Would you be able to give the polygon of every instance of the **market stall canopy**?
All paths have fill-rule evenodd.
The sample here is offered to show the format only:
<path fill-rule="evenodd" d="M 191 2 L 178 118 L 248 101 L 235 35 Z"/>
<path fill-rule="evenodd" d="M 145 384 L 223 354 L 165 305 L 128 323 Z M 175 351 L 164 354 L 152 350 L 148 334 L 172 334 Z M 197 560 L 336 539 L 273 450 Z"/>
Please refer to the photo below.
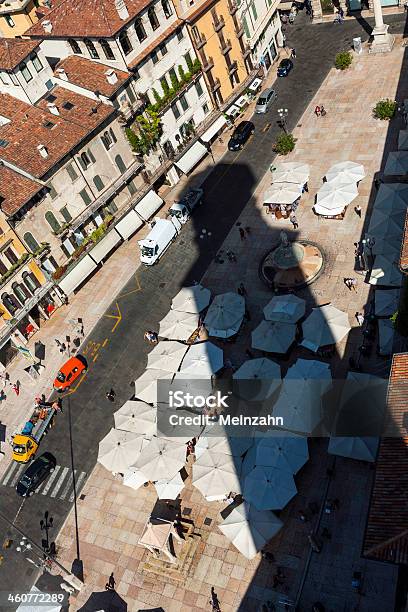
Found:
<path fill-rule="evenodd" d="M 329 181 L 339 175 L 351 180 L 357 183 L 365 177 L 365 171 L 363 165 L 350 161 L 345 161 L 336 164 L 332 166 L 326 174 L 326 180 Z"/>
<path fill-rule="evenodd" d="M 330 437 L 328 449 L 328 453 L 335 455 L 363 461 L 371 462 L 375 462 L 380 439 L 376 437 L 350 437 Z"/>
<path fill-rule="evenodd" d="M 295 323 L 304 316 L 305 312 L 306 304 L 305 300 L 298 297 L 293 294 L 286 295 L 281 295 L 273 297 L 263 310 L 265 318 L 268 321 L 291 323 Z"/>
<path fill-rule="evenodd" d="M 282 521 L 271 512 L 267 511 L 258 511 L 251 505 L 244 502 L 239 506 L 235 508 L 231 512 L 218 527 L 220 530 L 233 545 L 240 552 L 248 559 L 254 558 L 258 551 L 262 550 L 267 542 L 279 532 L 283 525 Z"/>
<path fill-rule="evenodd" d="M 187 378 L 190 373 L 199 375 L 205 377 L 210 377 L 223 368 L 224 363 L 223 350 L 219 348 L 210 342 L 203 342 L 190 347 L 182 362 L 180 369 L 180 373 L 185 373 Z"/>
<path fill-rule="evenodd" d="M 257 510 L 279 510 L 285 507 L 288 503 L 297 493 L 297 489 L 291 472 L 287 469 L 282 469 L 275 467 L 271 467 L 257 466 L 245 477 L 243 495 L 246 501 L 254 505 Z"/>
<path fill-rule="evenodd" d="M 329 211 L 336 210 L 342 207 L 343 209 L 355 199 L 358 195 L 358 189 L 356 184 L 357 183 L 334 181 L 324 183 L 317 194 L 316 205 Z"/>
<path fill-rule="evenodd" d="M 399 258 L 401 250 L 401 245 L 398 240 L 393 240 L 386 236 L 384 237 L 376 238 L 374 244 L 371 248 L 366 247 L 366 253 L 371 253 L 371 251 L 373 255 L 381 255 L 390 256 L 395 259 Z"/>
<path fill-rule="evenodd" d="M 152 369 L 161 370 L 174 373 L 178 370 L 185 354 L 187 350 L 187 346 L 176 341 L 169 341 L 167 342 L 161 342 L 154 347 L 148 355 L 147 369 Z"/>
<path fill-rule="evenodd" d="M 272 413 L 275 418 L 280 417 L 283 419 L 282 429 L 309 435 L 315 430 L 320 423 L 323 417 L 322 398 L 331 386 L 331 379 L 299 380 L 294 383 L 293 379 L 284 379 L 282 385 L 280 394 L 272 409 Z"/>
<path fill-rule="evenodd" d="M 262 83 L 262 80 L 256 77 L 248 87 L 251 91 L 256 92 Z"/>
<path fill-rule="evenodd" d="M 262 321 L 255 330 L 251 334 L 252 339 L 251 344 L 252 348 L 267 352 L 283 354 L 286 353 L 295 340 L 296 334 L 296 325 L 292 324 L 272 321 Z"/>
<path fill-rule="evenodd" d="M 398 261 L 393 256 L 377 255 L 375 257 L 373 266 L 371 270 L 369 281 L 370 285 L 383 286 L 389 286 L 400 287 L 402 282 L 403 277 L 398 265 Z"/>
<path fill-rule="evenodd" d="M 245 299 L 236 293 L 228 292 L 216 296 L 209 307 L 205 318 L 204 323 L 209 335 L 222 338 L 228 338 L 234 335 L 239 331 L 245 312 Z"/>
<path fill-rule="evenodd" d="M 133 465 L 140 456 L 144 445 L 151 444 L 142 436 L 134 433 L 112 428 L 108 434 L 103 438 L 99 444 L 98 461 L 108 470 L 114 473 L 124 473 L 129 467 Z"/>
<path fill-rule="evenodd" d="M 284 380 L 299 380 L 303 381 L 312 380 L 319 380 L 330 381 L 332 378 L 329 364 L 316 360 L 303 359 L 299 358 L 295 362 L 288 370 Z"/>
<path fill-rule="evenodd" d="M 281 163 L 271 164 L 272 178 L 273 183 L 293 183 L 303 185 L 309 180 L 310 172 L 310 165 L 296 162 L 279 162 Z"/>
<path fill-rule="evenodd" d="M 154 437 L 142 451 L 134 466 L 142 471 L 150 481 L 154 481 L 164 479 L 171 480 L 184 465 L 186 460 L 186 446 L 176 441 Z"/>
<path fill-rule="evenodd" d="M 378 324 L 379 326 L 379 354 L 385 356 L 393 354 L 393 344 L 395 329 L 393 322 L 385 319 L 386 320 L 379 320 Z"/>
<path fill-rule="evenodd" d="M 248 400 L 257 401 L 264 400 L 272 395 L 279 387 L 281 383 L 281 377 L 280 366 L 271 360 L 266 358 L 258 358 L 245 361 L 241 366 L 233 375 L 233 379 L 238 382 L 234 386 L 234 391 L 238 396 Z"/>
<path fill-rule="evenodd" d="M 198 439 L 195 449 L 196 458 L 208 450 L 211 452 L 221 453 L 239 458 L 253 445 L 253 437 L 234 437 L 226 435 L 222 437 L 215 437 L 212 435 L 207 436 L 203 435 Z M 199 451 L 197 455 L 197 450 Z"/>
<path fill-rule="evenodd" d="M 241 493 L 241 486 L 238 475 L 240 470 L 241 460 L 234 458 L 230 455 L 223 454 L 208 450 L 207 452 L 202 454 L 193 465 L 192 470 L 192 484 L 201 492 L 204 497 L 218 497 L 228 495 L 230 492 Z"/>
<path fill-rule="evenodd" d="M 305 464 L 309 458 L 307 437 L 301 436 L 296 434 L 278 430 L 272 430 L 264 433 L 262 437 L 255 439 L 255 444 L 250 448 L 243 461 L 243 474 L 247 475 L 255 466 L 274 467 L 288 471 L 295 475 Z"/>
<path fill-rule="evenodd" d="M 384 223 L 391 221 L 395 222 L 401 229 L 401 232 L 404 226 L 407 209 L 406 207 L 402 208 L 397 206 L 385 210 L 381 208 L 378 209 L 374 209 L 370 219 L 369 232 L 370 234 L 372 228 L 379 226 Z"/>
<path fill-rule="evenodd" d="M 199 284 L 193 286 L 182 288 L 176 296 L 172 299 L 171 308 L 174 310 L 194 314 L 198 314 L 210 304 L 211 294 L 209 289 L 205 288 Z"/>
<path fill-rule="evenodd" d="M 175 500 L 181 492 L 184 487 L 184 482 L 179 472 L 170 480 L 158 480 L 154 483 L 159 499 L 166 499 Z"/>
<path fill-rule="evenodd" d="M 265 192 L 263 200 L 265 204 L 291 204 L 295 202 L 302 194 L 303 184 L 287 183 L 273 183 Z"/>
<path fill-rule="evenodd" d="M 351 328 L 347 314 L 341 311 L 330 304 L 324 306 L 312 309 L 312 313 L 308 317 L 302 325 L 303 333 L 303 340 L 300 345 L 315 352 L 321 347 L 335 344 L 343 339 L 347 334 Z"/>
<path fill-rule="evenodd" d="M 399 209 L 406 210 L 408 205 L 408 184 L 404 183 L 381 183 L 375 199 L 373 209 L 376 211 L 381 209 L 383 210 L 387 210 L 399 208 Z"/>
<path fill-rule="evenodd" d="M 193 373 L 177 372 L 173 379 L 169 389 L 175 391 L 181 390 L 184 393 L 188 393 L 206 396 L 210 395 L 213 391 L 212 381 L 210 376 L 204 376 L 200 374 Z"/>
<path fill-rule="evenodd" d="M 135 397 L 147 403 L 156 404 L 158 400 L 157 397 L 157 383 L 161 380 L 170 380 L 173 378 L 173 374 L 162 370 L 148 369 L 135 381 Z"/>
<path fill-rule="evenodd" d="M 392 176 L 401 175 L 405 175 L 408 171 L 408 151 L 399 151 L 395 152 L 389 152 L 384 170 L 384 176 L 394 175 Z"/>
<path fill-rule="evenodd" d="M 179 160 L 174 162 L 174 165 L 181 170 L 184 174 L 188 174 L 192 168 L 194 168 L 203 157 L 208 153 L 208 148 L 198 141 L 191 146 L 188 150 Z"/>
<path fill-rule="evenodd" d="M 227 122 L 224 116 L 222 115 L 217 118 L 213 124 L 200 136 L 200 140 L 206 143 L 210 142 L 215 135 L 225 126 Z"/>
<path fill-rule="evenodd" d="M 403 227 L 400 222 L 396 221 L 394 217 L 389 217 L 376 215 L 376 217 L 370 223 L 368 230 L 368 235 L 376 241 L 381 239 L 390 241 L 391 242 L 397 240 L 401 241 L 403 229 Z"/>
<path fill-rule="evenodd" d="M 159 335 L 164 338 L 183 341 L 187 341 L 196 330 L 198 326 L 198 319 L 197 314 L 191 314 L 174 310 L 170 310 L 168 314 L 160 321 L 159 328 Z"/>
<path fill-rule="evenodd" d="M 323 207 L 316 204 L 313 207 L 314 212 L 318 215 L 320 216 L 331 217 L 333 218 L 343 214 L 345 209 L 344 206 L 343 206 L 329 210 L 328 209 Z"/>
<path fill-rule="evenodd" d="M 399 299 L 400 289 L 393 289 L 391 290 L 376 290 L 374 298 L 375 298 L 375 315 L 378 317 L 391 316 L 398 310 Z"/>
<path fill-rule="evenodd" d="M 142 435 L 146 438 L 150 438 L 156 434 L 157 426 L 157 410 L 150 405 L 144 402 L 136 400 L 128 400 L 119 410 L 114 413 L 115 428 L 135 433 Z"/>
<path fill-rule="evenodd" d="M 398 144 L 398 149 L 401 150 L 408 150 L 408 130 L 401 130 L 399 131 Z"/>
<path fill-rule="evenodd" d="M 128 468 L 130 469 L 125 470 L 123 480 L 123 484 L 135 490 L 139 489 L 144 483 L 148 482 L 148 478 L 138 469 L 133 467 Z"/>

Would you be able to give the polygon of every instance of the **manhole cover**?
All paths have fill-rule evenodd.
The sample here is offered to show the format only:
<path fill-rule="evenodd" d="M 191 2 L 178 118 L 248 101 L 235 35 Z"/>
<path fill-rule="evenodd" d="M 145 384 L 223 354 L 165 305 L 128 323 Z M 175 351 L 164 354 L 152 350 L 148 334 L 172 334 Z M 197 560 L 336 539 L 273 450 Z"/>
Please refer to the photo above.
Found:
<path fill-rule="evenodd" d="M 204 521 L 204 524 L 208 526 L 210 526 L 212 523 L 212 519 L 208 517 L 206 517 Z"/>

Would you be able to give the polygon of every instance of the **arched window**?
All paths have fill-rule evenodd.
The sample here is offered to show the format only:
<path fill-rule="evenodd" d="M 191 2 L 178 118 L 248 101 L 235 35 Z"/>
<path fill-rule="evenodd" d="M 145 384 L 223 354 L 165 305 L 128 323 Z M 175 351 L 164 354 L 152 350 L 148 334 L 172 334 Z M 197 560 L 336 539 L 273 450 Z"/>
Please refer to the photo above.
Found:
<path fill-rule="evenodd" d="M 28 290 L 24 287 L 25 291 L 24 291 L 22 286 L 21 286 L 16 282 L 15 281 L 12 285 L 12 289 L 16 297 L 20 302 L 23 306 L 26 301 L 30 295 L 27 297 L 26 293 L 24 292 Z"/>
<path fill-rule="evenodd" d="M 115 56 L 108 41 L 105 40 L 105 39 L 101 39 L 100 38 L 99 43 L 104 53 L 106 58 L 109 60 L 115 60 Z"/>
<path fill-rule="evenodd" d="M 54 212 L 48 211 L 45 214 L 45 218 L 47 222 L 50 226 L 53 232 L 58 232 L 61 228 L 60 224 L 53 213 Z"/>
<path fill-rule="evenodd" d="M 36 289 L 37 289 L 42 286 L 36 277 L 32 272 L 28 273 L 29 272 L 24 272 L 22 275 L 23 281 L 27 288 L 33 293 L 34 293 Z"/>
<path fill-rule="evenodd" d="M 38 243 L 30 232 L 26 232 L 24 235 L 24 241 L 31 252 L 36 252 L 40 247 Z"/>
<path fill-rule="evenodd" d="M 168 0 L 161 0 L 161 2 L 164 14 L 166 18 L 169 18 L 172 14 L 173 12 L 170 3 L 169 4 Z"/>
<path fill-rule="evenodd" d="M 93 42 L 89 39 L 85 39 L 84 41 L 89 53 L 91 58 L 95 59 L 99 59 L 99 55 Z"/>
<path fill-rule="evenodd" d="M 94 184 L 98 191 L 102 191 L 104 188 L 104 184 L 100 176 L 98 175 L 96 175 L 93 179 Z"/>
<path fill-rule="evenodd" d="M 110 128 L 109 131 L 110 135 L 114 144 L 115 142 L 116 144 L 117 140 L 116 136 L 112 128 Z"/>
<path fill-rule="evenodd" d="M 87 152 L 83 152 L 80 156 L 81 162 L 82 167 L 85 169 L 91 164 L 91 161 L 89 157 Z"/>
<path fill-rule="evenodd" d="M 120 172 L 124 173 L 126 170 L 126 166 L 121 156 L 118 153 L 115 158 L 115 162 Z"/>
<path fill-rule="evenodd" d="M 140 17 L 135 20 L 134 28 L 135 27 L 136 34 L 138 38 L 139 42 L 141 42 L 146 39 L 147 36 L 143 25 Z"/>
<path fill-rule="evenodd" d="M 106 150 L 109 150 L 113 145 L 113 141 L 111 136 L 108 130 L 106 130 L 101 137 L 101 139 L 103 143 Z"/>
<path fill-rule="evenodd" d="M 159 26 L 160 25 L 158 19 L 156 15 L 155 9 L 154 7 L 150 7 L 148 10 L 148 16 L 151 26 L 153 30 L 156 30 Z"/>
<path fill-rule="evenodd" d="M 131 44 L 128 36 L 126 32 L 125 31 L 120 34 L 119 38 L 119 42 L 125 55 L 127 55 L 131 52 L 133 48 Z"/>
<path fill-rule="evenodd" d="M 19 68 L 26 82 L 28 82 L 32 80 L 32 75 L 28 68 L 26 63 L 24 62 L 22 62 L 19 66 Z"/>
<path fill-rule="evenodd" d="M 69 39 L 68 41 L 74 54 L 82 54 L 82 52 L 78 42 L 77 41 L 73 39 Z"/>
<path fill-rule="evenodd" d="M 1 297 L 1 300 L 6 309 L 13 315 L 21 306 L 20 304 L 14 295 L 11 295 L 7 293 L 3 293 Z"/>

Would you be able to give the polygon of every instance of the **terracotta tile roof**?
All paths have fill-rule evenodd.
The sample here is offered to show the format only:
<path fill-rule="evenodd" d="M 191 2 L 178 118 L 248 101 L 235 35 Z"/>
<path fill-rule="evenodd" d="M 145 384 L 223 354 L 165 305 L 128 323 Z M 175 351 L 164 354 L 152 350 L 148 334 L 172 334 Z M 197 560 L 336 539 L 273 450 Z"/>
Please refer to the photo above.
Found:
<path fill-rule="evenodd" d="M 10 169 L 3 165 L 0 165 L 0 208 L 8 216 L 14 213 L 39 191 L 44 187 L 41 184 L 25 177 Z"/>
<path fill-rule="evenodd" d="M 119 88 L 131 78 L 130 74 L 126 72 L 114 69 L 118 80 L 115 84 L 108 83 L 105 72 L 112 69 L 111 67 L 79 56 L 72 55 L 61 61 L 57 65 L 55 71 L 55 76 L 60 77 L 56 71 L 60 68 L 64 69 L 70 82 L 78 86 L 93 92 L 99 91 L 103 95 L 110 98 Z"/>
<path fill-rule="evenodd" d="M 216 0 L 206 0 L 197 6 L 192 7 L 190 11 L 183 14 L 183 18 L 188 22 L 193 22 L 199 17 L 213 5 L 218 1 Z"/>
<path fill-rule="evenodd" d="M 124 21 L 120 18 L 116 9 L 114 0 L 64 0 L 48 12 L 45 17 L 28 29 L 26 34 L 32 36 L 39 36 L 44 38 L 63 37 L 73 37 L 78 38 L 91 37 L 112 37 L 139 13 L 150 4 L 152 0 L 124 0 L 130 17 Z M 52 25 L 51 33 L 45 32 L 41 22 L 46 20 L 50 21 Z"/>
<path fill-rule="evenodd" d="M 12 70 L 22 61 L 35 49 L 39 46 L 40 41 L 36 40 L 13 38 L 0 38 L 0 69 L 7 70 Z"/>
<path fill-rule="evenodd" d="M 400 260 L 399 262 L 400 268 L 403 273 L 408 274 L 408 210 L 407 212 L 403 237 L 401 248 Z"/>
<path fill-rule="evenodd" d="M 144 49 L 129 65 L 130 68 L 134 68 L 150 55 L 152 51 L 173 34 L 179 27 L 183 22 L 183 20 L 179 19 L 175 22 L 159 36 L 155 38 L 153 42 Z"/>
<path fill-rule="evenodd" d="M 0 127 L 0 139 L 7 143 L 0 148 L 0 158 L 5 160 L 25 170 L 34 176 L 40 178 L 77 145 L 104 120 L 111 114 L 115 112 L 113 108 L 62 88 L 54 88 L 37 106 L 33 106 L 19 100 L 7 94 L 0 94 L 0 113 L 11 121 Z M 76 106 L 70 111 L 61 108 L 61 116 L 55 116 L 45 109 L 49 95 L 55 95 L 59 103 L 70 102 Z M 39 153 L 37 145 L 42 145 L 47 149 L 48 155 L 45 159 Z"/>
<path fill-rule="evenodd" d="M 408 403 L 408 353 L 394 355 L 391 368 L 387 398 L 389 422 L 385 433 L 388 435 L 381 440 L 377 462 L 375 479 L 372 493 L 363 549 L 364 556 L 394 563 L 408 563 L 408 423 L 406 418 Z"/>

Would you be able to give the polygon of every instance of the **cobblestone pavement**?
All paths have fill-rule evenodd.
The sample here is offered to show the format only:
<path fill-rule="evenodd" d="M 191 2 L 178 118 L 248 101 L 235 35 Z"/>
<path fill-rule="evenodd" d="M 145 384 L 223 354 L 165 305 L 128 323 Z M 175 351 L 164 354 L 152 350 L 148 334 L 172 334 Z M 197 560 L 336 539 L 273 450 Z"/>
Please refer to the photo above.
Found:
<path fill-rule="evenodd" d="M 294 602 L 305 577 L 300 609 L 309 611 L 312 601 L 321 600 L 328 610 L 361 610 L 373 612 L 392 609 L 397 568 L 361 560 L 360 553 L 372 473 L 368 467 L 342 459 L 336 461 L 335 478 L 330 481 L 323 475 L 333 462 L 326 453 L 326 441 L 313 440 L 310 444 L 310 460 L 297 479 L 299 493 L 280 515 L 286 525 L 268 547 L 277 560 L 272 565 L 261 562 L 259 554 L 253 561 L 244 560 L 215 527 L 221 522 L 220 512 L 225 506 L 219 503 L 208 504 L 194 488 L 187 486 L 181 497 L 182 512 L 193 519 L 200 537 L 188 576 L 178 581 L 167 574 L 143 571 L 148 554 L 136 544 L 156 501 L 156 496 L 149 487 L 134 492 L 125 488 L 100 466 L 96 466 L 84 488 L 79 506 L 80 536 L 86 574 L 86 585 L 71 608 L 78 610 L 93 591 L 102 590 L 110 573 L 114 571 L 118 591 L 132 611 L 160 606 L 165 612 L 209 610 L 210 587 L 215 586 L 223 612 L 258 609 L 262 602 Z M 372 107 L 379 98 L 401 98 L 408 94 L 406 71 L 402 69 L 404 51 L 399 37 L 391 54 L 370 57 L 366 51 L 354 59 L 352 66 L 345 74 L 331 70 L 295 128 L 296 149 L 287 159 L 311 164 L 310 192 L 302 200 L 297 215 L 300 224 L 298 235 L 318 243 L 326 253 L 326 269 L 317 281 L 303 292 L 309 306 L 330 302 L 348 313 L 352 330 L 331 361 L 333 374 L 340 378 L 347 368 L 347 361 L 362 340 L 354 316 L 356 310 L 363 310 L 370 298 L 368 286 L 360 276 L 356 294 L 350 292 L 343 284 L 344 277 L 355 276 L 353 243 L 360 239 L 372 203 L 374 174 L 384 165 L 384 149 L 395 149 L 399 118 L 391 125 L 373 120 Z M 250 237 L 242 243 L 236 225 L 232 228 L 223 245 L 223 250 L 232 249 L 237 255 L 237 263 L 212 263 L 202 281 L 216 293 L 236 289 L 241 280 L 247 288 L 251 320 L 235 344 L 226 346 L 225 351 L 236 366 L 245 360 L 243 351 L 248 347 L 250 332 L 261 318 L 261 311 L 271 296 L 258 279 L 258 264 L 263 254 L 277 238 L 282 229 L 294 236 L 288 221 L 273 222 L 262 210 L 262 194 L 270 181 L 268 172 L 258 186 L 239 219 L 242 226 L 251 228 Z M 360 184 L 358 197 L 349 208 L 343 221 L 319 220 L 311 210 L 313 199 L 325 172 L 332 164 L 347 159 L 363 163 L 367 176 Z M 71 513 L 58 540 L 60 560 L 68 565 L 75 555 L 73 517 Z M 320 556 L 308 550 L 307 534 L 318 525 L 330 529 L 332 539 L 324 543 Z M 340 498 L 340 508 L 334 515 L 320 517 L 319 511 L 327 495 Z M 363 594 L 355 593 L 351 586 L 352 571 L 363 571 Z M 387 364 L 373 357 L 363 367 L 385 376 Z M 283 569 L 286 581 L 275 590 L 271 586 L 277 565 Z M 328 112 L 325 118 L 315 118 L 313 108 L 323 103 Z M 309 521 L 305 524 L 298 520 L 298 509 L 308 509 Z M 352 210 L 357 203 L 364 209 L 361 220 Z M 296 348 L 290 358 L 308 353 Z"/>

